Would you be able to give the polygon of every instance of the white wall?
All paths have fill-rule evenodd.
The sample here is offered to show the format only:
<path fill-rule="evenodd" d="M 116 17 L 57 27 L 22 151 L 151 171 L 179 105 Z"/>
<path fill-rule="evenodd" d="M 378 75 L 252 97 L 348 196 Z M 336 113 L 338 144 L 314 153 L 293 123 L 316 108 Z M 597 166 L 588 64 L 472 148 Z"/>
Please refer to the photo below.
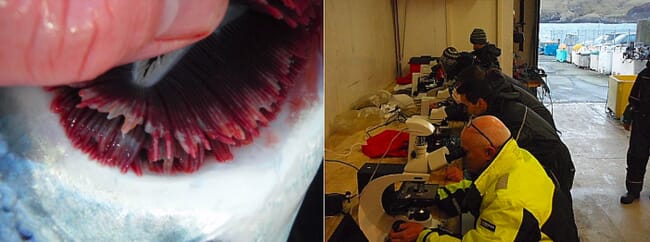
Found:
<path fill-rule="evenodd" d="M 384 88 L 395 81 L 396 75 L 396 68 L 391 0 L 325 0 L 325 46 L 326 136 L 331 133 L 330 125 L 336 115 L 348 109 L 352 102 L 371 91 Z M 502 55 L 499 59 L 504 73 L 512 73 L 513 0 L 398 0 L 400 35 L 400 41 L 402 45 L 401 69 L 404 74 L 409 70 L 409 57 L 425 55 L 439 56 L 447 46 L 453 46 L 462 51 L 472 51 L 472 46 L 468 39 L 473 28 L 483 28 L 487 33 L 488 40 L 502 49 Z"/>
<path fill-rule="evenodd" d="M 448 35 L 449 43 L 455 45 L 457 48 L 465 50 L 472 50 L 472 46 L 469 40 L 470 34 L 474 28 L 481 28 L 485 30 L 487 34 L 488 41 L 500 47 L 497 34 L 497 18 L 498 14 L 496 1 L 480 0 L 451 0 L 447 2 L 447 24 L 449 27 L 447 34 Z M 509 14 L 512 15 L 512 9 Z"/>
<path fill-rule="evenodd" d="M 390 83 L 394 83 L 396 71 L 392 9 L 391 0 L 326 0 L 325 5 L 325 95 L 326 137 L 332 131 L 330 126 L 336 115 L 350 108 L 351 103 L 361 96 L 375 90 L 386 88 Z"/>
<path fill-rule="evenodd" d="M 398 0 L 399 4 L 400 38 L 403 52 L 401 69 L 403 73 L 408 73 L 409 69 L 408 61 L 411 57 L 422 56 L 439 56 L 447 46 L 447 27 L 445 23 L 445 1 L 425 0 Z"/>
<path fill-rule="evenodd" d="M 399 0 L 400 18 L 400 38 L 402 42 L 403 53 L 401 69 L 405 74 L 409 69 L 409 57 L 425 55 L 440 56 L 445 47 L 452 46 L 462 51 L 472 51 L 472 46 L 468 39 L 474 28 L 483 28 L 486 32 L 489 41 L 503 50 L 499 61 L 505 73 L 512 73 L 512 60 L 513 46 L 512 42 L 513 22 L 513 1 L 487 0 Z"/>

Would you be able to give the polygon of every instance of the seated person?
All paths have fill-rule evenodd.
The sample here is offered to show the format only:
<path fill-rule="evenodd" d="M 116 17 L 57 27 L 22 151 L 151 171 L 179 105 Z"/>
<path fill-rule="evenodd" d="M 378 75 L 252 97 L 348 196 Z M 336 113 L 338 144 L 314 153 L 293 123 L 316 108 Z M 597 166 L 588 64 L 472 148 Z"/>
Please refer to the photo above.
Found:
<path fill-rule="evenodd" d="M 539 115 L 555 129 L 556 127 L 551 113 L 538 99 L 525 89 L 526 87 L 519 81 L 503 73 L 497 69 L 488 69 L 486 80 L 490 81 L 495 90 L 499 92 L 505 93 L 513 99 L 525 105 L 534 111 Z M 447 70 L 446 76 L 455 78 L 455 87 L 461 85 L 457 75 L 470 67 L 474 66 L 473 57 L 468 57 L 462 53 L 458 53 L 454 47 L 448 47 L 443 53 L 441 59 L 443 69 Z M 445 109 L 450 120 L 467 120 L 467 116 L 462 114 L 463 111 L 461 107 L 451 105 Z"/>
<path fill-rule="evenodd" d="M 460 99 L 460 103 L 467 107 L 468 114 L 476 116 L 481 115 L 493 115 L 500 119 L 508 128 L 519 145 L 533 154 L 542 165 L 549 169 L 550 176 L 558 180 L 560 189 L 565 192 L 567 197 L 571 197 L 570 190 L 572 186 L 575 172 L 575 168 L 568 149 L 558 135 L 553 127 L 534 111 L 518 101 L 496 90 L 485 80 L 486 74 L 483 70 L 474 66 L 459 74 L 458 78 L 461 83 L 457 90 Z"/>
<path fill-rule="evenodd" d="M 475 56 L 468 52 L 458 52 L 457 48 L 451 47 L 447 47 L 443 52 L 441 56 L 440 61 L 442 68 L 444 76 L 447 80 L 455 80 L 456 75 L 462 71 L 466 68 L 474 65 L 476 61 Z"/>
<path fill-rule="evenodd" d="M 543 168 L 530 153 L 519 147 L 506 126 L 496 117 L 487 115 L 476 118 L 465 127 L 461 134 L 461 145 L 466 154 L 463 160 L 463 166 L 467 171 L 477 175 L 463 203 L 470 212 L 471 210 L 476 218 L 475 228 L 467 232 L 461 240 L 465 241 L 579 241 L 577 227 L 573 218 L 569 201 L 546 174 Z M 459 241 L 459 239 L 434 228 L 425 228 L 419 223 L 402 223 L 397 230 L 390 233 L 391 241 Z"/>
<path fill-rule="evenodd" d="M 486 81 L 490 82 L 490 84 L 495 92 L 501 93 L 506 96 L 523 104 L 539 115 L 555 129 L 557 129 L 554 122 L 553 117 L 549 110 L 534 96 L 528 91 L 521 86 L 521 82 L 511 77 L 506 75 L 497 69 L 488 69 L 486 75 Z"/>

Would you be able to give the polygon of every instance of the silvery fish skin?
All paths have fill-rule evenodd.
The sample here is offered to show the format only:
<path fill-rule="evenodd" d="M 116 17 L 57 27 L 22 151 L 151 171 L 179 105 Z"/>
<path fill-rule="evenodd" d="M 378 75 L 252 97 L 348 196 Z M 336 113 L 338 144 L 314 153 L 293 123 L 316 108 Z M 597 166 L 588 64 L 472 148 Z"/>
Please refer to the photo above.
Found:
<path fill-rule="evenodd" d="M 37 87 L 0 88 L 0 234 L 0 241 L 19 241 L 26 237 L 38 241 L 281 241 L 286 240 L 303 197 L 322 160 L 324 124 L 324 111 L 321 88 L 319 95 L 320 99 L 310 103 L 298 113 L 291 113 L 288 101 L 275 121 L 261 131 L 261 135 L 250 145 L 233 149 L 234 160 L 227 163 L 208 162 L 197 173 L 186 175 L 163 176 L 146 173 L 139 178 L 132 173 L 121 174 L 118 169 L 102 166 L 71 146 L 58 121 L 58 117 L 49 110 L 51 94 Z M 289 96 L 301 95 L 302 90 L 295 88 Z M 322 84 L 322 70 L 319 79 Z"/>

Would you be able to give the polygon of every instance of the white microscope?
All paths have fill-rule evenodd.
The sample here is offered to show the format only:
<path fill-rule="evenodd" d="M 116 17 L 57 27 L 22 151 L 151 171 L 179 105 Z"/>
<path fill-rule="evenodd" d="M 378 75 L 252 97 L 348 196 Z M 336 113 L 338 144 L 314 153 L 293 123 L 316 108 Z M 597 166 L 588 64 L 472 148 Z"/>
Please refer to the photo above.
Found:
<path fill-rule="evenodd" d="M 392 216 L 387 213 L 382 202 L 382 196 L 386 188 L 396 183 L 403 183 L 398 196 L 402 199 L 416 202 L 427 199 L 434 200 L 438 185 L 429 183 L 430 172 L 446 166 L 448 162 L 446 157 L 449 153 L 448 149 L 444 146 L 430 153 L 426 153 L 427 147 L 426 137 L 434 133 L 435 127 L 423 117 L 415 116 L 406 120 L 407 131 L 414 144 L 412 148 L 410 144 L 408 160 L 403 173 L 382 176 L 370 181 L 365 187 L 360 195 L 358 218 L 359 226 L 369 241 L 383 241 L 391 229 L 393 223 L 398 220 L 421 222 L 427 227 L 435 227 L 441 224 L 440 221 L 431 218 L 427 211 L 418 210 L 409 212 L 405 215 L 398 215 Z"/>
<path fill-rule="evenodd" d="M 444 110 L 444 106 L 436 106 L 436 104 L 446 101 L 450 96 L 448 89 L 442 89 L 438 90 L 435 96 L 426 96 L 421 98 L 421 106 L 420 115 L 428 118 L 430 122 L 435 123 L 439 123 L 443 121 L 447 116 Z"/>

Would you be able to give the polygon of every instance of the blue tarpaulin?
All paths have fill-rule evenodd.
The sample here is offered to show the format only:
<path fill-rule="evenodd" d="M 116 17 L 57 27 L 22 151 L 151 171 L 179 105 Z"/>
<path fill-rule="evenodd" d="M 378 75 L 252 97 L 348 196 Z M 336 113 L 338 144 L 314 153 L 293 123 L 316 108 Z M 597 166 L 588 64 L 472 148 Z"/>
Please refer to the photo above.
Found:
<path fill-rule="evenodd" d="M 558 45 L 557 43 L 553 43 L 551 44 L 547 44 L 544 48 L 544 55 L 554 56 L 556 55 L 556 51 L 558 47 Z"/>
<path fill-rule="evenodd" d="M 564 62 L 567 61 L 568 53 L 567 49 L 560 49 L 556 51 L 556 60 L 560 62 Z"/>

